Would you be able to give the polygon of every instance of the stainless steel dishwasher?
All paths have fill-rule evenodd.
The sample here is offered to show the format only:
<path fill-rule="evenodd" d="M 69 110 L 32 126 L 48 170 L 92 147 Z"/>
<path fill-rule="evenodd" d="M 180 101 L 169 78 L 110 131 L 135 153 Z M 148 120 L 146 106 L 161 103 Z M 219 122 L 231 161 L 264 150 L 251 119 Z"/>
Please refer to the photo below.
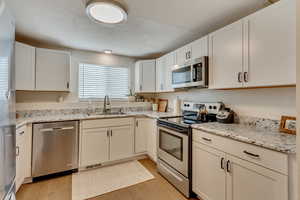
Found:
<path fill-rule="evenodd" d="M 33 178 L 71 170 L 78 168 L 78 145 L 78 131 L 79 121 L 68 121 L 66 122 L 42 123 L 33 125 L 33 138 L 32 161 L 32 174 Z"/>

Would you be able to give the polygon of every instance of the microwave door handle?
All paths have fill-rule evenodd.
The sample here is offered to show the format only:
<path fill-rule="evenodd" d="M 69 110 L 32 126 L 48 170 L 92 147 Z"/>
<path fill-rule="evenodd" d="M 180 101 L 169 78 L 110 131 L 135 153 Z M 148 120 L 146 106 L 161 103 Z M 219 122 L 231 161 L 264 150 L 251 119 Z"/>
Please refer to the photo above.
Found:
<path fill-rule="evenodd" d="M 195 83 L 197 80 L 197 67 L 193 66 L 192 66 L 193 80 Z"/>

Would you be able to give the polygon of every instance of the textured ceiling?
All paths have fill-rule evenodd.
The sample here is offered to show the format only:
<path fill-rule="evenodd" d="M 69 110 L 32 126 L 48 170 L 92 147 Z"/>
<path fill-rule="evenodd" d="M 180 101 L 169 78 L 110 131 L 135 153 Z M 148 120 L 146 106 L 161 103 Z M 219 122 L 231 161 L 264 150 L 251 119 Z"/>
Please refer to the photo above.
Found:
<path fill-rule="evenodd" d="M 88 19 L 85 13 L 85 0 L 6 0 L 8 4 L 11 8 L 15 16 L 17 24 L 17 38 L 25 38 L 47 44 L 75 49 L 95 51 L 102 51 L 105 49 L 110 49 L 116 54 L 135 57 L 152 57 L 173 50 L 206 34 L 249 14 L 265 5 L 266 0 L 119 0 L 128 10 L 129 15 L 126 23 L 118 25 L 109 25 L 97 24 Z"/>

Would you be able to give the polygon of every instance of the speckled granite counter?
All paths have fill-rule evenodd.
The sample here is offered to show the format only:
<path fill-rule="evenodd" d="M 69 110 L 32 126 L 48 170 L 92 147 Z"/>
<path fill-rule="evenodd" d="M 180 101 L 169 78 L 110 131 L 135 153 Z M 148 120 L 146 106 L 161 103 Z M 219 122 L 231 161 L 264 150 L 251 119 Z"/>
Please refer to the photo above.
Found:
<path fill-rule="evenodd" d="M 81 120 L 94 119 L 114 118 L 135 117 L 147 117 L 151 118 L 156 119 L 164 117 L 175 117 L 176 115 L 170 112 L 164 113 L 148 111 L 139 111 L 135 112 L 127 112 L 126 114 L 114 115 L 106 115 L 98 114 L 100 115 L 94 114 L 89 115 L 87 114 L 72 114 L 52 115 L 48 115 L 35 117 L 21 118 L 17 119 L 16 123 L 16 127 L 18 128 L 30 123 L 50 122 L 57 121 Z"/>
<path fill-rule="evenodd" d="M 284 134 L 274 130 L 265 129 L 248 126 L 237 124 L 232 124 L 210 123 L 203 124 L 197 124 L 192 126 L 193 128 L 217 135 L 230 138 L 247 143 L 252 144 L 273 150 L 285 153 L 289 153 L 291 154 L 296 153 L 296 136 L 292 135 Z"/>

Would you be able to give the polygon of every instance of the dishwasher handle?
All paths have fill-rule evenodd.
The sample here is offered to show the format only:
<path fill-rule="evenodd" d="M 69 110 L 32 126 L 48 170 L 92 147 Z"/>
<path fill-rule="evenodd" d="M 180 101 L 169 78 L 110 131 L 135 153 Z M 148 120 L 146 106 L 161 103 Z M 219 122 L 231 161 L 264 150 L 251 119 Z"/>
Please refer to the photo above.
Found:
<path fill-rule="evenodd" d="M 48 128 L 40 129 L 40 132 L 50 132 L 64 130 L 72 130 L 76 128 L 72 126 L 73 127 L 66 127 L 52 128 Z"/>

